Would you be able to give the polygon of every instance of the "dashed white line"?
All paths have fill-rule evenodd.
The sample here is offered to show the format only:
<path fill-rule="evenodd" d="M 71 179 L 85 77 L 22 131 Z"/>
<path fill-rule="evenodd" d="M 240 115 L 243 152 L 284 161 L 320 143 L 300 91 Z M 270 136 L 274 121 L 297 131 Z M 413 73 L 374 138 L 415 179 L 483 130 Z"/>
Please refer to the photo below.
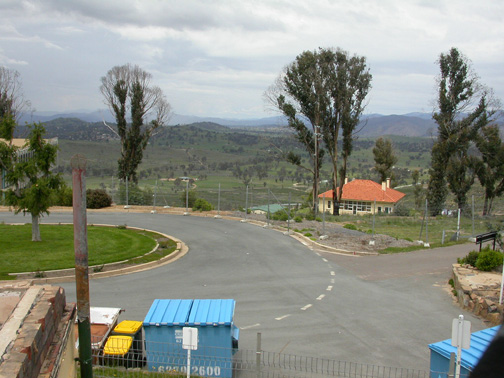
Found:
<path fill-rule="evenodd" d="M 305 306 L 300 309 L 303 310 L 303 311 L 308 309 L 308 308 L 312 307 L 312 304 L 309 304 Z"/>
<path fill-rule="evenodd" d="M 335 276 L 335 271 L 332 271 L 330 272 L 331 276 Z"/>
<path fill-rule="evenodd" d="M 255 323 L 257 324 L 246 326 L 240 328 L 243 330 L 249 329 L 253 328 L 261 326 L 260 325 L 260 323 Z"/>
<path fill-rule="evenodd" d="M 316 298 L 318 300 L 322 300 L 325 296 L 325 294 L 321 294 L 320 296 Z"/>
<path fill-rule="evenodd" d="M 329 285 L 326 289 L 326 291 L 332 291 L 333 287 L 334 286 Z"/>
<path fill-rule="evenodd" d="M 274 318 L 277 320 L 282 320 L 292 315 L 288 314 L 286 315 L 284 315 L 280 317 Z"/>
<path fill-rule="evenodd" d="M 325 262 L 328 262 L 328 260 L 324 258 L 321 259 Z"/>

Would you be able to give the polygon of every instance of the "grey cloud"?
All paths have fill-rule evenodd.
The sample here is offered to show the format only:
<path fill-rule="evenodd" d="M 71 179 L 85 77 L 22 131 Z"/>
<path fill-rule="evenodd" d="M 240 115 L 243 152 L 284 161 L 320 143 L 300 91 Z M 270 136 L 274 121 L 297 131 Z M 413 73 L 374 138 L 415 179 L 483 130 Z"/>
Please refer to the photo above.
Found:
<path fill-rule="evenodd" d="M 80 19 L 84 18 L 88 21 L 95 21 L 103 24 L 126 25 L 133 25 L 139 27 L 156 26 L 176 30 L 206 30 L 214 28 L 242 28 L 246 30 L 276 30 L 282 27 L 278 21 L 270 18 L 268 14 L 256 15 L 248 11 L 243 5 L 249 2 L 221 1 L 212 1 L 189 0 L 181 1 L 147 1 L 139 2 L 127 0 L 123 1 L 114 0 L 100 1 L 93 0 L 85 1 L 48 0 L 43 2 L 28 0 L 47 15 L 56 13 L 60 15 Z"/>

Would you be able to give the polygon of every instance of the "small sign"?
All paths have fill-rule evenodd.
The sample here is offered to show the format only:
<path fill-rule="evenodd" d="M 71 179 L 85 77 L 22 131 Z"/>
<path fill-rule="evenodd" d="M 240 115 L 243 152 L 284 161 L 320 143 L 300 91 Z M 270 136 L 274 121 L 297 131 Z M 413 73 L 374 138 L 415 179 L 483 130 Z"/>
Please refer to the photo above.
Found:
<path fill-rule="evenodd" d="M 198 346 L 198 328 L 192 327 L 184 327 L 183 330 L 183 338 L 182 347 L 183 349 L 192 350 L 197 350 Z"/>
<path fill-rule="evenodd" d="M 464 320 L 460 317 L 457 319 L 453 319 L 452 326 L 452 336 L 451 345 L 455 347 L 459 346 L 464 349 L 469 349 L 470 347 L 471 329 L 471 325 L 470 321 Z"/>
<path fill-rule="evenodd" d="M 183 339 L 183 334 L 182 329 L 176 329 L 175 332 L 175 339 L 176 343 L 181 344 Z"/>

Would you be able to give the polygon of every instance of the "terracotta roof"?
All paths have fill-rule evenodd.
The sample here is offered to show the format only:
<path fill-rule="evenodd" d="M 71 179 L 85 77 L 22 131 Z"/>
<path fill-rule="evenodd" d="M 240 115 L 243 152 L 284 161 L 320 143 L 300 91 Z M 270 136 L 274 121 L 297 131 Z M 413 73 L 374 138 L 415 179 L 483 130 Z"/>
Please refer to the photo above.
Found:
<path fill-rule="evenodd" d="M 405 194 L 394 189 L 390 188 L 382 189 L 382 185 L 370 180 L 356 179 L 344 185 L 343 190 L 343 200 L 368 201 L 386 202 L 391 203 L 396 203 L 405 196 Z M 318 198 L 333 198 L 333 190 L 329 190 L 319 195 Z"/>

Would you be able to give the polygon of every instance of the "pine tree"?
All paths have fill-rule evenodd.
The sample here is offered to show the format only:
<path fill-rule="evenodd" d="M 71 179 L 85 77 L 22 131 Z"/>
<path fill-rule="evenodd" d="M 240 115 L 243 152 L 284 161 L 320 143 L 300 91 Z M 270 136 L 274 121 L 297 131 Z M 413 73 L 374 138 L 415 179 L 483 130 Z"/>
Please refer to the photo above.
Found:
<path fill-rule="evenodd" d="M 392 168 L 397 163 L 398 159 L 394 153 L 392 144 L 389 139 L 385 139 L 380 137 L 376 141 L 373 150 L 376 171 L 380 174 L 380 182 L 385 182 L 387 178 L 394 179 L 394 176 Z"/>
<path fill-rule="evenodd" d="M 49 213 L 49 207 L 53 205 L 58 191 L 64 182 L 59 174 L 55 174 L 50 170 L 56 161 L 58 147 L 43 139 L 46 129 L 40 124 L 35 124 L 30 127 L 28 142 L 25 147 L 30 153 L 29 159 L 18 159 L 18 148 L 0 142 L 2 153 L 2 160 L 7 169 L 6 180 L 11 186 L 6 193 L 6 202 L 15 208 L 15 213 L 30 213 L 32 220 L 32 241 L 41 241 L 39 222 L 40 217 Z M 8 159 L 3 160 L 6 154 Z"/>
<path fill-rule="evenodd" d="M 433 114 L 433 118 L 438 125 L 438 135 L 433 147 L 427 198 L 429 203 L 429 208 L 432 215 L 437 215 L 443 210 L 448 192 L 447 185 L 454 195 L 459 209 L 463 210 L 466 205 L 468 192 L 474 181 L 474 172 L 470 165 L 469 147 L 476 136 L 479 129 L 486 125 L 488 112 L 487 107 L 487 92 L 481 92 L 476 75 L 472 71 L 468 59 L 459 52 L 456 48 L 452 48 L 447 54 L 441 54 L 439 60 L 440 74 L 438 78 L 439 87 L 437 105 L 437 111 Z"/>

